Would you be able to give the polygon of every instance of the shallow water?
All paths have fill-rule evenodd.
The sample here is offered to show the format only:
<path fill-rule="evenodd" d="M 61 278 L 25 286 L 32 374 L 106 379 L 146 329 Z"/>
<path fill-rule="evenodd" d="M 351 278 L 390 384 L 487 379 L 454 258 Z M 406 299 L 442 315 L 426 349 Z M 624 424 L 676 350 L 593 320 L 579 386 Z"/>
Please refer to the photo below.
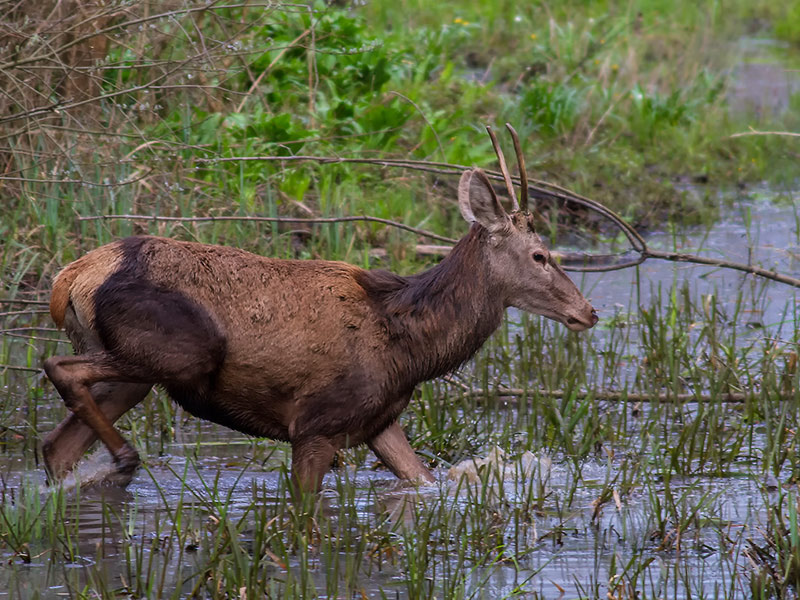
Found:
<path fill-rule="evenodd" d="M 633 555 L 652 554 L 655 560 L 646 568 L 646 594 L 674 598 L 691 597 L 714 590 L 715 586 L 745 588 L 746 559 L 740 554 L 746 537 L 764 524 L 764 485 L 745 468 L 740 476 L 720 478 L 690 478 L 672 483 L 673 494 L 684 494 L 688 502 L 708 496 L 702 516 L 710 522 L 683 542 L 681 551 L 661 550 L 647 516 L 651 500 L 643 490 L 625 499 L 621 510 L 610 504 L 593 520 L 593 502 L 603 481 L 613 474 L 606 464 L 590 463 L 582 465 L 583 486 L 578 490 L 569 515 L 560 514 L 556 508 L 573 476 L 569 466 L 557 460 L 550 473 L 548 509 L 534 516 L 534 528 L 524 533 L 516 548 L 510 538 L 506 541 L 520 556 L 514 563 L 502 562 L 475 570 L 472 579 L 477 597 L 496 598 L 512 594 L 523 581 L 525 590 L 550 598 L 584 596 L 591 590 L 606 590 L 613 562 L 619 567 Z M 264 504 L 280 505 L 281 474 L 250 468 L 231 468 L 228 461 L 208 456 L 188 462 L 178 457 L 177 447 L 167 465 L 150 462 L 128 489 L 82 489 L 74 518 L 80 519 L 80 554 L 55 571 L 45 558 L 20 566 L 11 554 L 4 555 L 11 567 L 0 571 L 0 597 L 35 597 L 36 592 L 68 597 L 95 579 L 83 571 L 102 572 L 109 583 L 129 579 L 137 561 L 164 561 L 168 579 L 166 589 L 176 586 L 188 595 L 194 583 L 179 584 L 179 580 L 197 574 L 200 562 L 197 550 L 184 552 L 169 546 L 170 508 L 179 506 L 192 520 L 191 526 L 199 530 L 212 522 L 211 497 L 229 498 L 226 517 L 234 520 L 247 511 L 255 495 Z M 457 483 L 448 480 L 444 469 L 437 470 L 439 483 L 414 489 L 399 485 L 388 472 L 359 469 L 349 478 L 356 487 L 357 510 L 360 518 L 369 519 L 384 511 L 413 528 L 414 519 L 442 498 L 466 509 L 475 498 L 456 494 Z M 360 589 L 369 597 L 380 597 L 381 593 L 396 593 L 398 597 L 408 597 L 400 571 L 392 567 L 364 578 Z M 335 491 L 337 474 L 327 475 L 322 510 L 335 520 L 340 502 Z M 508 501 L 521 500 L 520 481 L 511 479 L 504 483 Z M 328 574 L 320 563 L 312 571 L 317 589 L 324 591 Z M 146 547 L 145 556 L 131 561 L 124 544 Z M 725 531 L 732 540 L 720 543 L 720 531 Z M 157 541 L 162 539 L 168 550 L 156 551 Z M 289 570 L 299 568 L 296 562 L 287 566 Z"/>
<path fill-rule="evenodd" d="M 322 511 L 342 528 L 353 524 L 337 522 L 342 500 L 337 494 L 344 478 L 354 484 L 357 519 L 367 522 L 387 513 L 392 521 L 410 526 L 443 503 L 466 515 L 480 502 L 495 503 L 499 510 L 524 510 L 535 478 L 547 488 L 545 501 L 531 510 L 522 527 L 502 531 L 503 558 L 471 570 L 464 584 L 477 597 L 496 598 L 524 591 L 550 598 L 605 595 L 627 563 L 645 556 L 653 558 L 636 575 L 645 596 L 679 598 L 720 593 L 730 597 L 746 595 L 748 560 L 744 554 L 748 539 L 760 540 L 767 513 L 777 494 L 766 483 L 758 454 L 767 445 L 764 432 L 755 434 L 747 449 L 721 473 L 673 477 L 665 484 L 655 476 L 621 497 L 619 507 L 610 499 L 595 516 L 595 503 L 605 482 L 613 481 L 624 462 L 594 458 L 575 463 L 565 456 L 553 456 L 550 471 L 489 484 L 503 492 L 469 492 L 448 479 L 445 467 L 437 470 L 438 484 L 413 489 L 399 485 L 384 469 L 345 468 L 326 476 Z M 79 553 L 68 561 L 50 561 L 48 547 L 33 547 L 29 564 L 4 549 L 8 568 L 0 570 L 0 597 L 70 597 L 84 586 L 98 587 L 98 572 L 112 591 L 138 571 L 135 564 L 161 565 L 167 588 L 189 595 L 204 558 L 203 535 L 197 532 L 198 548 L 175 547 L 170 535 L 178 506 L 193 529 L 199 532 L 214 525 L 215 513 L 222 505 L 229 520 L 248 514 L 254 502 L 276 512 L 284 511 L 286 447 L 279 444 L 273 454 L 264 454 L 269 442 L 258 443 L 211 424 L 200 424 L 177 413 L 175 441 L 160 445 L 153 429 L 137 429 L 137 444 L 146 448 L 146 465 L 126 491 L 82 489 L 66 491 L 73 518 L 79 520 Z M 715 295 L 722 314 L 739 315 L 734 325 L 756 354 L 764 339 L 780 344 L 790 337 L 798 291 L 728 270 L 651 260 L 636 269 L 582 276 L 581 287 L 592 299 L 604 322 L 625 320 L 655 302 L 665 305 L 675 284 L 688 283 L 691 298 Z M 757 263 L 796 276 L 800 273 L 800 235 L 794 197 L 778 199 L 765 192 L 746 197 L 720 197 L 723 218 L 712 226 L 650 233 L 646 240 L 654 247 Z M 17 490 L 26 481 L 44 486 L 44 477 L 33 458 L 32 447 L 12 431 L 5 433 L 0 469 L 5 491 Z M 6 407 L 31 395 L 41 395 L 31 416 L 39 431 L 48 431 L 63 412 L 51 389 L 31 372 L 12 376 L 5 397 Z M 637 336 L 628 336 L 619 354 L 630 359 L 612 375 L 595 368 L 594 382 L 597 388 L 634 389 L 647 374 Z M 671 516 L 662 503 L 668 491 L 681 505 L 698 507 L 696 521 L 680 543 L 664 544 L 652 515 Z M 396 563 L 362 576 L 359 589 L 367 597 L 410 597 L 405 573 Z M 304 560 L 310 561 L 313 584 L 325 598 L 329 558 L 313 555 L 269 570 L 277 582 Z M 603 407 L 608 419 L 624 412 L 631 441 L 654 407 L 617 404 Z M 22 365 L 27 355 L 52 353 L 53 344 L 32 340 L 10 355 Z M 584 337 L 599 352 L 608 344 L 614 327 L 597 327 Z M 102 451 L 83 470 L 84 481 L 109 461 Z M 741 415 L 733 405 L 723 411 L 722 420 L 733 424 Z M 636 452 L 621 438 L 613 449 L 621 455 Z M 700 406 L 688 402 L 681 410 L 689 418 Z M 664 422 L 664 430 L 677 429 L 679 423 Z M 689 188 L 684 193 L 703 194 L 705 190 Z M 513 421 L 515 407 L 504 409 Z M 638 327 L 633 316 L 625 327 Z M 433 589 L 443 583 L 434 577 Z"/>
<path fill-rule="evenodd" d="M 722 315 L 738 330 L 743 341 L 763 338 L 772 335 L 780 344 L 782 325 L 791 323 L 800 290 L 730 269 L 649 259 L 640 266 L 610 273 L 588 273 L 583 275 L 581 287 L 605 320 L 617 314 L 624 320 L 625 315 L 656 303 L 665 306 L 672 286 L 688 286 L 690 296 L 695 299 L 713 298 Z M 692 227 L 679 232 L 655 231 L 646 236 L 647 245 L 656 250 L 673 251 L 760 266 L 796 277 L 800 274 L 800 214 L 796 208 L 797 194 L 782 195 L 780 202 L 775 202 L 776 195 L 765 191 L 757 191 L 745 197 L 721 198 L 721 219 L 712 225 Z M 622 371 L 619 387 L 624 388 L 633 383 L 639 365 L 633 360 Z M 603 325 L 593 332 L 594 344 L 600 349 L 606 344 Z M 633 357 L 642 355 L 641 348 L 626 347 L 623 353 Z M 687 188 L 684 193 L 705 194 L 705 190 L 698 188 Z"/>
<path fill-rule="evenodd" d="M 730 74 L 732 83 L 728 96 L 728 105 L 733 113 L 752 115 L 759 117 L 779 116 L 792 109 L 792 97 L 800 91 L 800 77 L 795 69 L 786 66 L 787 57 L 791 55 L 791 45 L 787 42 L 782 42 L 768 38 L 745 37 L 739 40 L 738 46 L 742 59 L 733 69 Z"/>

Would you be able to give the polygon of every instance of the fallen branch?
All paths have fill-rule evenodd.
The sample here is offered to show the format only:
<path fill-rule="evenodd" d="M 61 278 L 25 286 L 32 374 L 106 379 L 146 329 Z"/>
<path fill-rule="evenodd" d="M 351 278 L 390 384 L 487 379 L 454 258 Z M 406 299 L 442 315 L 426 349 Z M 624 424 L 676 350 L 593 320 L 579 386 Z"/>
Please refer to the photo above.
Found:
<path fill-rule="evenodd" d="M 477 398 L 513 399 L 514 403 L 518 398 L 539 396 L 557 398 L 574 395 L 581 398 L 591 395 L 594 400 L 609 401 L 621 401 L 638 403 L 699 402 L 706 402 L 743 403 L 755 395 L 736 392 L 723 393 L 716 396 L 705 394 L 684 393 L 680 394 L 664 393 L 654 394 L 631 393 L 624 391 L 574 391 L 534 389 L 518 389 L 482 390 L 469 388 L 460 392 L 461 397 Z"/>

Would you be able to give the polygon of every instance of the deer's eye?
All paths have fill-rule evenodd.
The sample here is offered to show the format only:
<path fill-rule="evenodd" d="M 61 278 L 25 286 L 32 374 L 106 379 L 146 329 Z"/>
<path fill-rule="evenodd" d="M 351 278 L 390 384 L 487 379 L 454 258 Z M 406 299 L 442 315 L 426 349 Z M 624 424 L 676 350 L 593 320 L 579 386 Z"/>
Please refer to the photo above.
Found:
<path fill-rule="evenodd" d="M 535 252 L 534 254 L 533 252 L 533 257 L 534 261 L 540 264 L 545 264 L 546 262 L 546 258 L 544 254 L 540 252 Z"/>

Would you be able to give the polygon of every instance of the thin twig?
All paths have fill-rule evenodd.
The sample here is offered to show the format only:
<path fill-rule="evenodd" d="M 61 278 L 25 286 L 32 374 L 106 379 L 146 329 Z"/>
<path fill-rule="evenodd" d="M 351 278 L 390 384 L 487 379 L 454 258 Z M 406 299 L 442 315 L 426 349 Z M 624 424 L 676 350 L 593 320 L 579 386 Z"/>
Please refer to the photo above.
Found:
<path fill-rule="evenodd" d="M 176 63 L 174 67 L 159 74 L 147 83 L 129 88 L 92 97 L 77 101 L 67 102 L 61 99 L 45 106 L 35 107 L 31 109 L 4 117 L 0 117 L 0 124 L 21 119 L 26 119 L 45 114 L 66 111 L 89 104 L 118 97 L 153 88 L 157 83 L 166 79 L 171 75 L 179 71 L 199 57 L 195 55 L 186 58 Z M 104 34 L 107 30 L 99 30 L 70 42 L 61 47 L 61 51 L 73 46 L 81 39 L 86 40 Z M 0 72 L 26 62 L 31 58 L 27 58 L 10 65 L 0 65 Z M 204 7 L 185 11 L 190 12 L 205 11 L 211 8 L 210 4 Z M 108 30 L 116 29 L 119 25 L 115 25 Z M 144 20 L 152 19 L 148 17 Z"/>
<path fill-rule="evenodd" d="M 710 258 L 689 254 L 652 250 L 648 248 L 642 254 L 642 258 L 654 258 L 676 262 L 683 262 L 727 268 L 737 270 L 789 285 L 796 288 L 800 288 L 800 279 L 781 274 L 777 272 L 751 265 Z"/>
<path fill-rule="evenodd" d="M 192 7 L 165 12 L 134 19 L 119 23 L 78 36 L 58 48 L 50 48 L 46 53 L 29 56 L 5 63 L 0 64 L 0 71 L 4 71 L 40 61 L 63 54 L 67 49 L 99 36 L 105 35 L 137 25 L 142 25 L 148 22 L 163 19 L 194 13 L 235 8 L 240 8 L 244 6 L 255 7 L 273 8 L 277 5 L 273 2 L 248 4 L 242 3 L 234 4 L 218 5 L 218 0 L 199 7 Z M 297 5 L 285 4 L 280 7 L 297 6 Z M 98 15 L 91 15 L 91 19 L 96 19 Z"/>
<path fill-rule="evenodd" d="M 779 131 L 763 131 L 751 130 L 749 131 L 736 133 L 729 136 L 731 138 L 735 138 L 747 136 L 779 136 L 796 137 L 800 137 L 800 133 L 793 132 Z"/>
<path fill-rule="evenodd" d="M 52 338 L 40 336 L 29 335 L 17 333 L 9 333 L 8 330 L 0 330 L 0 334 L 8 337 L 22 339 L 30 341 L 35 341 L 55 343 L 69 343 L 69 340 L 65 339 L 57 338 Z"/>
<path fill-rule="evenodd" d="M 17 299 L 0 299 L 0 304 L 6 303 L 7 304 L 12 304 L 35 305 L 46 305 L 50 302 L 46 300 L 39 300 Z"/>
<path fill-rule="evenodd" d="M 38 107 L 8 116 L 0 118 L 0 124 L 21 119 L 25 119 L 50 113 L 57 113 L 60 111 L 67 111 L 85 105 L 126 95 L 128 95 L 151 88 L 155 83 L 164 80 L 172 74 L 184 68 L 185 63 L 192 61 L 195 57 L 192 57 L 180 63 L 173 69 L 160 74 L 148 83 L 101 95 L 78 101 L 66 102 L 60 100 L 45 106 Z"/>
<path fill-rule="evenodd" d="M 249 98 L 256 90 L 261 81 L 272 69 L 288 50 L 294 48 L 297 43 L 310 33 L 311 29 L 309 28 L 303 32 L 279 52 L 278 54 L 262 72 L 258 76 L 254 81 L 237 107 L 235 112 L 240 113 L 243 109 L 246 102 Z"/>
<path fill-rule="evenodd" d="M 315 224 L 357 222 L 375 222 L 405 230 L 427 238 L 433 239 L 448 243 L 455 244 L 457 240 L 387 219 L 369 216 L 328 217 L 312 218 L 278 217 L 244 216 L 216 216 L 194 217 L 174 217 L 151 215 L 121 214 L 117 215 L 93 215 L 76 217 L 78 221 L 115 220 L 132 220 L 174 222 L 208 222 L 231 221 L 269 222 L 284 223 L 304 223 Z"/>
<path fill-rule="evenodd" d="M 4 334 L 9 335 L 15 332 L 34 331 L 38 331 L 53 332 L 57 333 L 61 330 L 53 327 L 41 326 L 22 326 L 18 327 L 0 329 L 0 334 Z"/>
<path fill-rule="evenodd" d="M 145 173 L 132 179 L 111 183 L 101 183 L 93 181 L 81 179 L 43 179 L 8 176 L 0 176 L 0 181 L 9 181 L 42 184 L 54 184 L 77 185 L 90 187 L 113 188 L 125 186 L 142 181 L 152 174 L 154 170 L 150 169 Z"/>
<path fill-rule="evenodd" d="M 439 151 L 444 161 L 447 158 L 437 131 L 419 106 L 412 100 L 406 96 L 394 90 L 390 90 L 388 93 L 396 96 L 406 101 L 414 107 L 431 130 L 436 140 Z"/>
<path fill-rule="evenodd" d="M 35 309 L 31 310 L 20 310 L 16 311 L 0 312 L 0 318 L 5 318 L 13 316 L 29 315 L 40 314 L 49 314 L 49 310 L 43 309 Z"/>
<path fill-rule="evenodd" d="M 14 365 L 0 364 L 0 372 L 8 370 L 15 371 L 20 371 L 37 373 L 43 370 L 40 368 L 26 367 L 18 366 Z"/>

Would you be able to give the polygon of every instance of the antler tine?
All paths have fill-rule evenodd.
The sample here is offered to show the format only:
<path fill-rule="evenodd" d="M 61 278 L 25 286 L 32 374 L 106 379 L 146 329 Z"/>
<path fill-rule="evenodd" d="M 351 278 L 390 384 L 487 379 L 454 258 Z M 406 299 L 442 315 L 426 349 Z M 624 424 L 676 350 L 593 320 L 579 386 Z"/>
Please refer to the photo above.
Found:
<path fill-rule="evenodd" d="M 521 184 L 521 210 L 527 211 L 529 207 L 529 199 L 527 174 L 519 137 L 516 131 L 510 123 L 506 123 L 506 127 L 511 134 L 515 151 L 517 158 L 518 165 Z"/>
<path fill-rule="evenodd" d="M 501 149 L 495 134 L 491 127 L 487 125 L 486 128 L 491 140 L 500 165 L 501 170 L 509 196 L 511 200 L 512 207 L 512 211 L 519 211 L 519 206 L 509 171 Z"/>

